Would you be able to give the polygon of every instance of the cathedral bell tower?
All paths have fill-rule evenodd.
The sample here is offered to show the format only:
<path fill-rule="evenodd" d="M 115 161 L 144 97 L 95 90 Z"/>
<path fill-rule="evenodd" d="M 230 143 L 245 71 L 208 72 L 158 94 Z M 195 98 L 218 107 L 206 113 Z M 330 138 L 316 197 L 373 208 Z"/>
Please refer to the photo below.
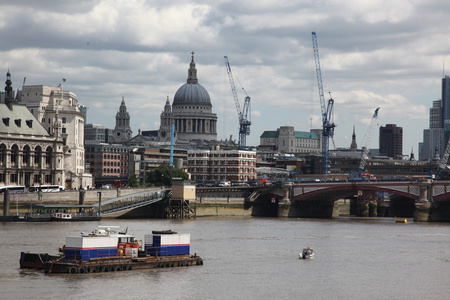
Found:
<path fill-rule="evenodd" d="M 131 139 L 132 135 L 132 132 L 130 126 L 130 116 L 128 112 L 127 113 L 127 108 L 125 104 L 124 97 L 122 97 L 122 101 L 118 111 L 116 115 L 116 123 L 115 128 L 113 131 L 111 139 L 111 143 L 122 143 L 126 142 Z"/>

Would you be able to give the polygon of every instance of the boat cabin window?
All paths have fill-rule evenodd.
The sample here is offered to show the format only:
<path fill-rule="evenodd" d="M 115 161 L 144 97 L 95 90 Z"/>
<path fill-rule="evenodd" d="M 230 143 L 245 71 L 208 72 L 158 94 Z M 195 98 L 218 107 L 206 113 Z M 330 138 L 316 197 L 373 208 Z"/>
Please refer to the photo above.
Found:
<path fill-rule="evenodd" d="M 134 237 L 119 237 L 119 243 L 133 243 L 135 241 Z"/>

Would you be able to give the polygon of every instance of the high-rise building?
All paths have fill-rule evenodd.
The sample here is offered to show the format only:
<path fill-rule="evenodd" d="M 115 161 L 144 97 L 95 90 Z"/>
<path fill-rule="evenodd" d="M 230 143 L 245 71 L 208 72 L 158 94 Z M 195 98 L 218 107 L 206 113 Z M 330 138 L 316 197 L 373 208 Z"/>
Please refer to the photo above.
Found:
<path fill-rule="evenodd" d="M 444 128 L 431 128 L 429 129 L 424 129 L 423 134 L 423 138 L 424 142 L 419 150 L 420 160 L 431 160 L 442 157 L 444 149 Z"/>
<path fill-rule="evenodd" d="M 444 128 L 444 121 L 450 119 L 450 78 L 448 75 L 444 75 L 446 76 L 442 79 L 442 119 L 440 128 Z"/>
<path fill-rule="evenodd" d="M 433 105 L 430 109 L 429 129 L 425 129 L 423 133 L 424 138 L 423 143 L 419 144 L 419 156 L 421 160 L 433 160 L 440 159 L 443 155 L 446 143 L 450 134 L 450 77 L 446 74 L 442 80 L 442 99 L 433 101 Z"/>
<path fill-rule="evenodd" d="M 387 124 L 385 127 L 381 126 L 380 128 L 379 141 L 379 145 L 380 155 L 390 157 L 396 159 L 401 159 L 403 155 L 402 154 L 403 142 L 402 144 L 403 138 L 403 128 L 399 127 L 395 124 Z"/>
<path fill-rule="evenodd" d="M 430 129 L 437 128 L 443 128 L 442 109 L 442 100 L 440 99 L 438 100 L 433 101 L 433 106 L 430 110 L 429 123 L 429 127 Z"/>

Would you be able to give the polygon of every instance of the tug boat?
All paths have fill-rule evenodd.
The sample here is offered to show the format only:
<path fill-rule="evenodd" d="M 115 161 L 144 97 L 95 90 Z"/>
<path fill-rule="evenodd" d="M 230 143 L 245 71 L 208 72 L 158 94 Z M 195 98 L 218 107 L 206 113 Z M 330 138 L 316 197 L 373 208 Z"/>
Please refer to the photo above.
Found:
<path fill-rule="evenodd" d="M 82 232 L 80 236 L 67 236 L 65 245 L 59 249 L 59 255 L 50 255 L 46 253 L 39 253 L 21 252 L 20 265 L 21 269 L 31 268 L 41 270 L 48 274 L 59 273 L 79 274 L 86 273 L 96 273 L 116 271 L 126 271 L 134 269 L 142 269 L 176 267 L 203 265 L 203 261 L 199 256 L 190 254 L 190 234 L 179 234 L 172 230 L 155 231 L 144 236 L 144 244 L 133 235 L 124 230 L 118 232 L 113 229 L 119 226 L 99 226 L 99 228 L 88 234 Z"/>
<path fill-rule="evenodd" d="M 309 259 L 314 258 L 314 252 L 312 248 L 311 247 L 307 247 L 306 249 L 305 247 L 301 253 L 299 253 L 299 258 L 302 259 Z"/>

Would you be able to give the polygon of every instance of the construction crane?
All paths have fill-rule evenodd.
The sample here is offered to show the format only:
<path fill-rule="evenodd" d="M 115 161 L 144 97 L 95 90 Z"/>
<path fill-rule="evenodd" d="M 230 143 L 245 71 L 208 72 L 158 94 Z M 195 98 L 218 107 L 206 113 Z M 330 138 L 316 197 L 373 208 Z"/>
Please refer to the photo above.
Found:
<path fill-rule="evenodd" d="M 246 95 L 242 112 L 241 110 L 239 101 L 231 69 L 228 58 L 228 56 L 224 56 L 225 64 L 227 70 L 228 76 L 230 83 L 238 115 L 239 123 L 239 149 L 244 150 L 246 149 L 246 136 L 250 134 L 250 127 L 251 123 L 250 119 L 251 115 L 250 108 L 250 98 L 245 91 L 242 86 L 242 89 Z"/>
<path fill-rule="evenodd" d="M 364 169 L 368 159 L 368 153 L 371 142 L 373 135 L 375 125 L 378 118 L 378 114 L 380 107 L 376 108 L 371 121 L 366 141 L 366 144 L 364 145 L 361 159 L 358 171 L 358 176 L 360 177 L 363 175 Z"/>
<path fill-rule="evenodd" d="M 444 179 L 444 177 L 448 177 L 447 166 L 448 161 L 450 154 L 450 138 L 449 138 L 444 152 L 443 157 L 440 161 L 438 167 L 438 179 Z"/>
<path fill-rule="evenodd" d="M 333 121 L 333 117 L 334 101 L 332 98 L 330 93 L 330 98 L 325 104 L 325 99 L 323 91 L 323 87 L 319 53 L 316 33 L 312 31 L 312 40 L 314 52 L 316 72 L 319 94 L 319 98 L 321 107 L 322 119 L 322 124 L 323 128 L 322 133 L 322 151 L 321 174 L 328 174 L 329 156 L 329 138 L 334 135 L 334 127 L 336 126 Z"/>

